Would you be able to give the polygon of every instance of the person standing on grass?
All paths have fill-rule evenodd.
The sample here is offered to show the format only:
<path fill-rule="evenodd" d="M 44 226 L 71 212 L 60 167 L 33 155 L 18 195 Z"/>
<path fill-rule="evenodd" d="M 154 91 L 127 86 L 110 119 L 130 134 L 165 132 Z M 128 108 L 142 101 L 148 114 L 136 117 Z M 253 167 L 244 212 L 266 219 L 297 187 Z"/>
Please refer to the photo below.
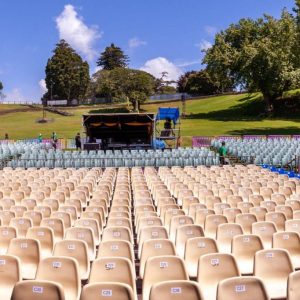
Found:
<path fill-rule="evenodd" d="M 220 162 L 223 166 L 225 163 L 225 158 L 227 154 L 227 149 L 225 145 L 225 142 L 223 141 L 220 148 L 219 147 Z"/>
<path fill-rule="evenodd" d="M 81 148 L 81 142 L 80 133 L 77 133 L 76 137 L 75 135 L 75 140 L 76 150 L 80 150 Z"/>
<path fill-rule="evenodd" d="M 41 132 L 38 137 L 38 142 L 41 143 L 42 143 L 43 139 Z"/>

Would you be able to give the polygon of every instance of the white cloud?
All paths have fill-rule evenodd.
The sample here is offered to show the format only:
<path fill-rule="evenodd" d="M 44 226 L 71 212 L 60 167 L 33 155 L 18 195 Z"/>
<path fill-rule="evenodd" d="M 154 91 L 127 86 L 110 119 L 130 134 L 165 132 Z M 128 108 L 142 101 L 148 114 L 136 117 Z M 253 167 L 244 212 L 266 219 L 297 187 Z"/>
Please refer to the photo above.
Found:
<path fill-rule="evenodd" d="M 74 7 L 70 4 L 67 4 L 62 12 L 56 19 L 56 23 L 59 34 L 60 39 L 65 39 L 71 46 L 85 55 L 87 59 L 92 60 L 97 53 L 94 48 L 94 44 L 97 39 L 101 38 L 102 33 L 97 30 L 99 29 L 95 26 L 88 27 L 84 22 L 83 18 L 80 16 L 78 14 Z"/>
<path fill-rule="evenodd" d="M 47 92 L 48 90 L 46 86 L 46 84 L 45 79 L 41 79 L 39 82 L 39 86 L 43 94 Z"/>
<path fill-rule="evenodd" d="M 4 94 L 6 95 L 4 100 L 10 102 L 24 102 L 26 101 L 26 97 L 22 94 L 21 90 L 17 88 L 15 88 L 11 91 Z"/>
<path fill-rule="evenodd" d="M 205 51 L 211 48 L 212 47 L 212 43 L 208 41 L 203 39 L 202 41 L 201 39 L 201 42 L 195 45 L 196 47 L 200 48 L 201 51 Z"/>
<path fill-rule="evenodd" d="M 140 39 L 136 37 L 132 38 L 131 38 L 128 43 L 130 49 L 136 48 L 138 47 L 147 45 L 147 42 Z"/>
<path fill-rule="evenodd" d="M 175 65 L 180 68 L 188 67 L 194 65 L 198 65 L 198 64 L 200 65 L 201 63 L 200 58 L 199 60 L 189 61 L 184 61 Z"/>
<path fill-rule="evenodd" d="M 218 31 L 216 27 L 208 25 L 209 26 L 205 26 L 204 29 L 207 34 L 211 36 L 215 36 L 215 35 L 217 32 Z"/>
<path fill-rule="evenodd" d="M 183 73 L 183 71 L 177 66 L 173 63 L 171 62 L 167 59 L 163 57 L 158 57 L 151 60 L 148 60 L 141 69 L 142 70 L 147 72 L 151 74 L 157 78 L 161 78 L 162 74 L 162 72 L 168 72 L 166 79 L 167 80 L 178 80 L 178 79 Z"/>

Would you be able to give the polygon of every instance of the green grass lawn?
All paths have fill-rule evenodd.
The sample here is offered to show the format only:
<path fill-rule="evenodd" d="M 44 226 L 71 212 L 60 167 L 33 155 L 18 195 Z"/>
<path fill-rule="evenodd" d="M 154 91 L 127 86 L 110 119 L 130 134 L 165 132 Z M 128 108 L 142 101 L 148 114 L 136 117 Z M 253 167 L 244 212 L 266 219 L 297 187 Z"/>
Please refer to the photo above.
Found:
<path fill-rule="evenodd" d="M 292 116 L 277 118 L 265 118 L 261 113 L 263 110 L 264 104 L 258 94 L 249 95 L 247 94 L 229 95 L 196 100 L 191 100 L 186 102 L 187 117 L 182 120 L 181 128 L 185 146 L 191 143 L 191 136 L 206 136 L 229 135 L 254 134 L 300 134 L 300 118 L 296 113 Z M 108 108 L 81 107 L 77 109 L 69 110 L 75 115 L 66 117 L 47 112 L 47 118 L 53 121 L 46 124 L 40 124 L 35 121 L 43 116 L 41 111 L 15 111 L 19 109 L 24 109 L 24 106 L 14 106 L 0 105 L 0 133 L 4 135 L 7 132 L 10 138 L 17 139 L 36 137 L 41 132 L 45 138 L 50 136 L 52 131 L 56 131 L 59 137 L 68 138 L 73 138 L 78 131 L 81 131 L 82 115 L 91 111 L 96 112 L 109 112 Z M 146 112 L 157 112 L 158 107 L 181 107 L 181 102 L 173 102 L 164 104 L 148 104 L 142 106 L 142 110 Z M 112 109 L 111 113 L 120 110 L 124 112 L 126 107 L 116 109 Z M 7 112 L 8 109 L 14 109 L 12 113 Z M 5 109 L 7 113 L 1 114 Z"/>

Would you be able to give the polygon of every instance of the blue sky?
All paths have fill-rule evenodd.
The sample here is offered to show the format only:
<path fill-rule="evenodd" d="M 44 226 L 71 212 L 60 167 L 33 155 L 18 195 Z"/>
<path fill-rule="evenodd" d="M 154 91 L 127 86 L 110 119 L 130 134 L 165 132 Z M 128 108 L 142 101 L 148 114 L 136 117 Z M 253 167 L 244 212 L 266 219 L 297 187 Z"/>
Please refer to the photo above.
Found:
<path fill-rule="evenodd" d="M 56 0 L 0 0 L 0 26 L 1 30 L 0 45 L 0 79 L 4 84 L 7 100 L 38 101 L 43 93 L 44 84 L 42 80 L 45 76 L 44 71 L 47 60 L 59 39 L 64 38 L 89 62 L 91 73 L 95 71 L 95 62 L 101 51 L 112 42 L 121 47 L 130 57 L 130 66 L 134 68 L 143 69 L 157 76 L 163 71 L 168 71 L 170 79 L 175 79 L 184 71 L 194 69 L 200 69 L 201 49 L 209 47 L 213 42 L 215 33 L 243 17 L 258 17 L 265 13 L 279 17 L 283 6 L 291 10 L 294 4 L 294 0 L 143 0 L 73 0 L 68 1 Z"/>

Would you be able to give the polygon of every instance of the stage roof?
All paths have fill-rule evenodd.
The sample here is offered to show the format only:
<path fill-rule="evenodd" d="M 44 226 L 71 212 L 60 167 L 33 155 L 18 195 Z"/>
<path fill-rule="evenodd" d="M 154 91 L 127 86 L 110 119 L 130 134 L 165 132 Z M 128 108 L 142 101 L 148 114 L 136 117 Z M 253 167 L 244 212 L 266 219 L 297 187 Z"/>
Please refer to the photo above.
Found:
<path fill-rule="evenodd" d="M 175 124 L 176 124 L 180 116 L 180 113 L 179 108 L 166 108 L 162 107 L 158 109 L 157 120 L 166 120 L 167 118 L 171 119 L 174 123 Z"/>

